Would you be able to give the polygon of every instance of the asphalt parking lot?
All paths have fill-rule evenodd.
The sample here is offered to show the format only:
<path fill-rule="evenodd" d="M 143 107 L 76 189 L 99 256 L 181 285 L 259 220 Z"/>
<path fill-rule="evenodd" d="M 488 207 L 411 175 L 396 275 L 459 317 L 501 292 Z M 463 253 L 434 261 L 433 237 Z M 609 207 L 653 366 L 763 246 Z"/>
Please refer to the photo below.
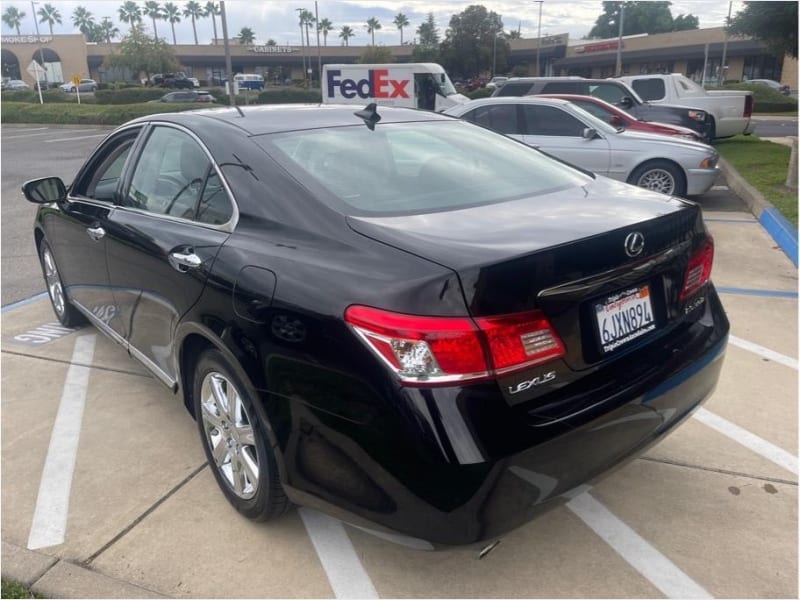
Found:
<path fill-rule="evenodd" d="M 244 520 L 225 502 L 205 464 L 195 425 L 180 402 L 121 349 L 91 328 L 70 331 L 57 327 L 42 282 L 30 228 L 35 207 L 22 200 L 18 186 L 26 179 L 55 173 L 69 180 L 104 133 L 97 128 L 55 129 L 2 129 L 2 504 L 3 574 L 23 573 L 40 593 L 53 597 L 583 597 L 798 597 L 797 481 L 798 285 L 796 268 L 723 182 L 699 200 L 717 244 L 713 277 L 730 319 L 732 335 L 718 389 L 702 409 L 657 447 L 561 507 L 508 535 L 484 560 L 467 551 L 425 552 L 398 546 L 309 510 L 293 510 L 275 523 L 257 524 Z"/>

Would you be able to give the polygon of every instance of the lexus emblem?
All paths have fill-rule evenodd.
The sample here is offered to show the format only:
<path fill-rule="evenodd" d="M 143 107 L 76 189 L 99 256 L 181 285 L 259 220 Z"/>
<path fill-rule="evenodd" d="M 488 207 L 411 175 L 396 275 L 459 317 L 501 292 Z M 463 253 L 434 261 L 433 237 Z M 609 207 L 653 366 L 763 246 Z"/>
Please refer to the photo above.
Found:
<path fill-rule="evenodd" d="M 626 236 L 624 243 L 625 252 L 630 257 L 636 257 L 642 253 L 644 246 L 644 237 L 642 233 L 638 232 L 632 232 Z"/>

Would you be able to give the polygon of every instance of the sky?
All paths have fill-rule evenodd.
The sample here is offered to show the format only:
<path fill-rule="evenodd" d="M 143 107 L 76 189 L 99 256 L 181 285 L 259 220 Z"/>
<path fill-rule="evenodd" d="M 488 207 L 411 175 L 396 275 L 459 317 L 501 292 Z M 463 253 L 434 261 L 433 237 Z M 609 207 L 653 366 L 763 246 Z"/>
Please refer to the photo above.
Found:
<path fill-rule="evenodd" d="M 398 12 L 404 12 L 411 24 L 404 32 L 405 42 L 414 38 L 416 29 L 426 18 L 428 12 L 433 12 L 441 38 L 452 15 L 461 11 L 471 4 L 480 4 L 500 14 L 506 29 L 520 29 L 523 37 L 537 37 L 539 3 L 532 0 L 472 0 L 318 0 L 319 19 L 328 18 L 336 28 L 328 37 L 328 45 L 339 45 L 338 32 L 342 25 L 350 25 L 357 35 L 350 40 L 350 45 L 366 45 L 370 39 L 364 22 L 375 16 L 383 26 L 375 35 L 376 44 L 394 45 L 400 43 L 400 33 L 392 22 Z M 300 45 L 300 32 L 295 9 L 304 7 L 314 13 L 314 0 L 227 0 L 226 5 L 229 36 L 234 38 L 245 25 L 255 32 L 257 44 L 272 38 L 280 45 Z M 587 35 L 602 10 L 602 2 L 593 0 L 545 0 L 542 5 L 541 35 L 568 33 L 573 40 Z M 63 24 L 54 26 L 54 33 L 79 33 L 69 18 L 76 6 L 84 6 L 100 21 L 104 17 L 111 18 L 124 35 L 128 25 L 120 22 L 117 11 L 122 1 L 92 0 L 83 2 L 50 0 L 60 10 Z M 701 28 L 722 26 L 727 15 L 729 3 L 722 0 L 672 0 L 672 16 L 690 13 L 699 18 Z M 3 1 L 0 7 L 15 6 L 26 14 L 21 27 L 21 34 L 35 33 L 30 1 Z M 178 43 L 194 43 L 191 22 L 184 18 L 175 28 Z M 198 42 L 207 45 L 213 36 L 211 19 L 197 21 Z M 168 22 L 158 21 L 159 36 L 171 42 L 171 32 Z M 733 3 L 733 15 L 744 6 L 741 0 Z M 16 34 L 3 22 L 2 35 Z M 40 34 L 50 33 L 47 24 L 39 24 Z M 178 6 L 183 7 L 186 2 L 173 0 Z M 149 18 L 144 20 L 148 29 L 152 26 Z M 37 9 L 45 2 L 37 2 Z M 217 24 L 221 38 L 219 18 Z"/>

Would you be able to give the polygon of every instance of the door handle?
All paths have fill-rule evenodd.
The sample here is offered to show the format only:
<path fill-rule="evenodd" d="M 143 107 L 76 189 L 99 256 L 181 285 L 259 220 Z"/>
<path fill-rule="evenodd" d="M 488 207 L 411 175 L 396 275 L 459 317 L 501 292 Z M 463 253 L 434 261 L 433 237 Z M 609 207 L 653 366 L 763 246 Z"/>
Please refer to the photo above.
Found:
<path fill-rule="evenodd" d="M 188 249 L 186 252 L 176 251 L 170 253 L 168 258 L 171 266 L 180 272 L 186 272 L 190 269 L 198 268 L 202 263 L 202 259 L 194 253 L 192 249 Z"/>
<path fill-rule="evenodd" d="M 87 228 L 87 233 L 92 240 L 97 241 L 101 239 L 106 235 L 106 231 L 101 227 L 97 226 Z"/>

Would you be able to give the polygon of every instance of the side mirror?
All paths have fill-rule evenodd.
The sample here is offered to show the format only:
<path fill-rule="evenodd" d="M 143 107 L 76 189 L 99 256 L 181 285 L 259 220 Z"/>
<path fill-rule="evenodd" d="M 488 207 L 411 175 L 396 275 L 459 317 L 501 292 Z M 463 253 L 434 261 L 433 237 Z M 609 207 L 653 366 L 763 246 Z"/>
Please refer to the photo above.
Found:
<path fill-rule="evenodd" d="M 619 102 L 619 106 L 625 109 L 630 109 L 634 104 L 632 98 L 628 97 L 629 96 L 625 96 L 621 98 Z"/>
<path fill-rule="evenodd" d="M 23 184 L 22 191 L 26 199 L 32 203 L 41 204 L 64 201 L 67 196 L 67 190 L 62 180 L 58 177 L 48 177 L 31 180 Z"/>
<path fill-rule="evenodd" d="M 582 136 L 584 139 L 591 140 L 598 136 L 597 132 L 595 129 L 591 128 L 584 128 L 582 132 Z"/>
<path fill-rule="evenodd" d="M 623 122 L 622 118 L 617 115 L 612 115 L 608 121 L 610 125 L 617 127 L 623 126 Z"/>

